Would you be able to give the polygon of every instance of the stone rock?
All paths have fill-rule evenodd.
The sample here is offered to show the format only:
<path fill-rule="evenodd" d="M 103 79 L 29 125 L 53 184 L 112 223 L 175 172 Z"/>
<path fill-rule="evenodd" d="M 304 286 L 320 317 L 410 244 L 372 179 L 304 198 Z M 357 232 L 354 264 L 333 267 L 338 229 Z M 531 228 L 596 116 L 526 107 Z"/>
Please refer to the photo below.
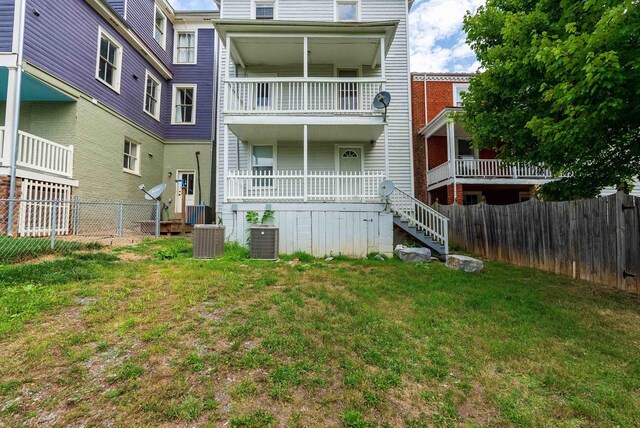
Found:
<path fill-rule="evenodd" d="M 482 261 L 471 257 L 459 255 L 448 255 L 446 258 L 446 264 L 450 269 L 458 270 L 469 273 L 473 273 L 478 272 L 482 270 L 484 266 Z"/>
<path fill-rule="evenodd" d="M 374 257 L 375 260 L 379 261 L 383 261 L 385 260 L 384 256 L 383 256 L 380 254 L 376 254 Z"/>
<path fill-rule="evenodd" d="M 332 257 L 328 257 L 324 260 L 327 262 L 333 261 L 335 259 Z"/>
<path fill-rule="evenodd" d="M 427 248 L 410 248 L 398 245 L 395 250 L 396 254 L 401 260 L 414 263 L 431 263 L 431 250 Z"/>

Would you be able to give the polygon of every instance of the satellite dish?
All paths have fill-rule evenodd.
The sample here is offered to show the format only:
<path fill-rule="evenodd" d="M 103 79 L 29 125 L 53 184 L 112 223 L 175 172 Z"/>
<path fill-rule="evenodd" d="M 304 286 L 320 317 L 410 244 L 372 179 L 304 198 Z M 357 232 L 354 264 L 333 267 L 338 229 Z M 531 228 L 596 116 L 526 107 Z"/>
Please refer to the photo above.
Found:
<path fill-rule="evenodd" d="M 380 196 L 386 198 L 390 196 L 394 191 L 395 187 L 394 183 L 390 180 L 386 180 L 381 183 L 379 187 L 378 192 Z"/>
<path fill-rule="evenodd" d="M 163 183 L 154 187 L 148 191 L 145 190 L 144 185 L 142 185 L 138 188 L 144 192 L 145 192 L 145 199 L 148 200 L 160 200 L 160 198 L 162 194 L 166 189 L 167 185 Z"/>
<path fill-rule="evenodd" d="M 391 100 L 391 96 L 388 92 L 384 91 L 379 93 L 374 97 L 373 104 L 376 109 L 383 109 L 383 107 L 385 111 L 384 114 L 384 121 L 386 122 L 387 111 L 387 107 L 389 106 Z"/>
<path fill-rule="evenodd" d="M 374 97 L 374 99 L 373 104 L 375 108 L 380 109 L 386 109 L 389 105 L 391 100 L 391 96 L 388 92 L 384 91 L 379 93 Z"/>

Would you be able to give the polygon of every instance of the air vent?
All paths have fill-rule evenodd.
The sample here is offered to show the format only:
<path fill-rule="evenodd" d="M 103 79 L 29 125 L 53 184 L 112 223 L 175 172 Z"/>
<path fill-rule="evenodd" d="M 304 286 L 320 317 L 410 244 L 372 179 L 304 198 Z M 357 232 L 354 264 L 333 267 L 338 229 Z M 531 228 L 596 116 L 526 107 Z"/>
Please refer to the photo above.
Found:
<path fill-rule="evenodd" d="M 198 259 L 209 259 L 218 258 L 222 256 L 224 252 L 225 230 L 225 226 L 213 225 L 195 225 L 193 231 L 193 258 Z"/>
<path fill-rule="evenodd" d="M 252 259 L 265 260 L 277 260 L 279 256 L 279 230 L 277 227 L 267 226 L 258 226 L 250 228 L 250 255 Z"/>

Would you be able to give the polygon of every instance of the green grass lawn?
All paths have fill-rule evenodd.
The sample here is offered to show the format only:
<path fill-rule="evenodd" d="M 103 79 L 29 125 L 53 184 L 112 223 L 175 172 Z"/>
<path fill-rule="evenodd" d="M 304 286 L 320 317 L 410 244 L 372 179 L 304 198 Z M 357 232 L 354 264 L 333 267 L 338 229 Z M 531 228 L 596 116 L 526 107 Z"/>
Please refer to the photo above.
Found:
<path fill-rule="evenodd" d="M 233 247 L 221 261 L 197 261 L 189 258 L 190 243 L 179 240 L 151 242 L 116 252 L 81 253 L 48 262 L 0 267 L 0 426 L 220 426 L 243 427 L 283 426 L 412 427 L 435 426 L 637 426 L 640 419 L 640 303 L 637 297 L 544 272 L 488 262 L 484 273 L 471 275 L 450 271 L 441 264 L 411 265 L 395 260 L 336 260 L 329 262 L 300 256 L 300 264 L 249 261 L 242 250 Z"/>
<path fill-rule="evenodd" d="M 50 237 L 36 238 L 11 238 L 0 234 L 0 264 L 9 263 L 13 263 L 49 254 L 90 249 L 97 249 L 101 245 L 93 243 L 82 243 L 70 241 L 64 241 L 57 239 L 52 250 L 51 245 Z"/>

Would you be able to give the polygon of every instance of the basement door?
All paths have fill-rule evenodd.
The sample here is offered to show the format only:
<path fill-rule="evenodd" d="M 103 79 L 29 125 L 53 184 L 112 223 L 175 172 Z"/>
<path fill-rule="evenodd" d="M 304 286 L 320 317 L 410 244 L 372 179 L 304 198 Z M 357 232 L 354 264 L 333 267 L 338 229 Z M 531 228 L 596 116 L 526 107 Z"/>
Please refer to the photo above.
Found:
<path fill-rule="evenodd" d="M 191 206 L 195 205 L 195 180 L 196 174 L 195 170 L 177 170 L 176 176 L 176 180 L 185 180 L 186 184 L 186 191 L 185 206 Z M 176 213 L 182 213 L 182 190 L 181 183 L 176 182 L 176 187 L 175 210 Z"/>

